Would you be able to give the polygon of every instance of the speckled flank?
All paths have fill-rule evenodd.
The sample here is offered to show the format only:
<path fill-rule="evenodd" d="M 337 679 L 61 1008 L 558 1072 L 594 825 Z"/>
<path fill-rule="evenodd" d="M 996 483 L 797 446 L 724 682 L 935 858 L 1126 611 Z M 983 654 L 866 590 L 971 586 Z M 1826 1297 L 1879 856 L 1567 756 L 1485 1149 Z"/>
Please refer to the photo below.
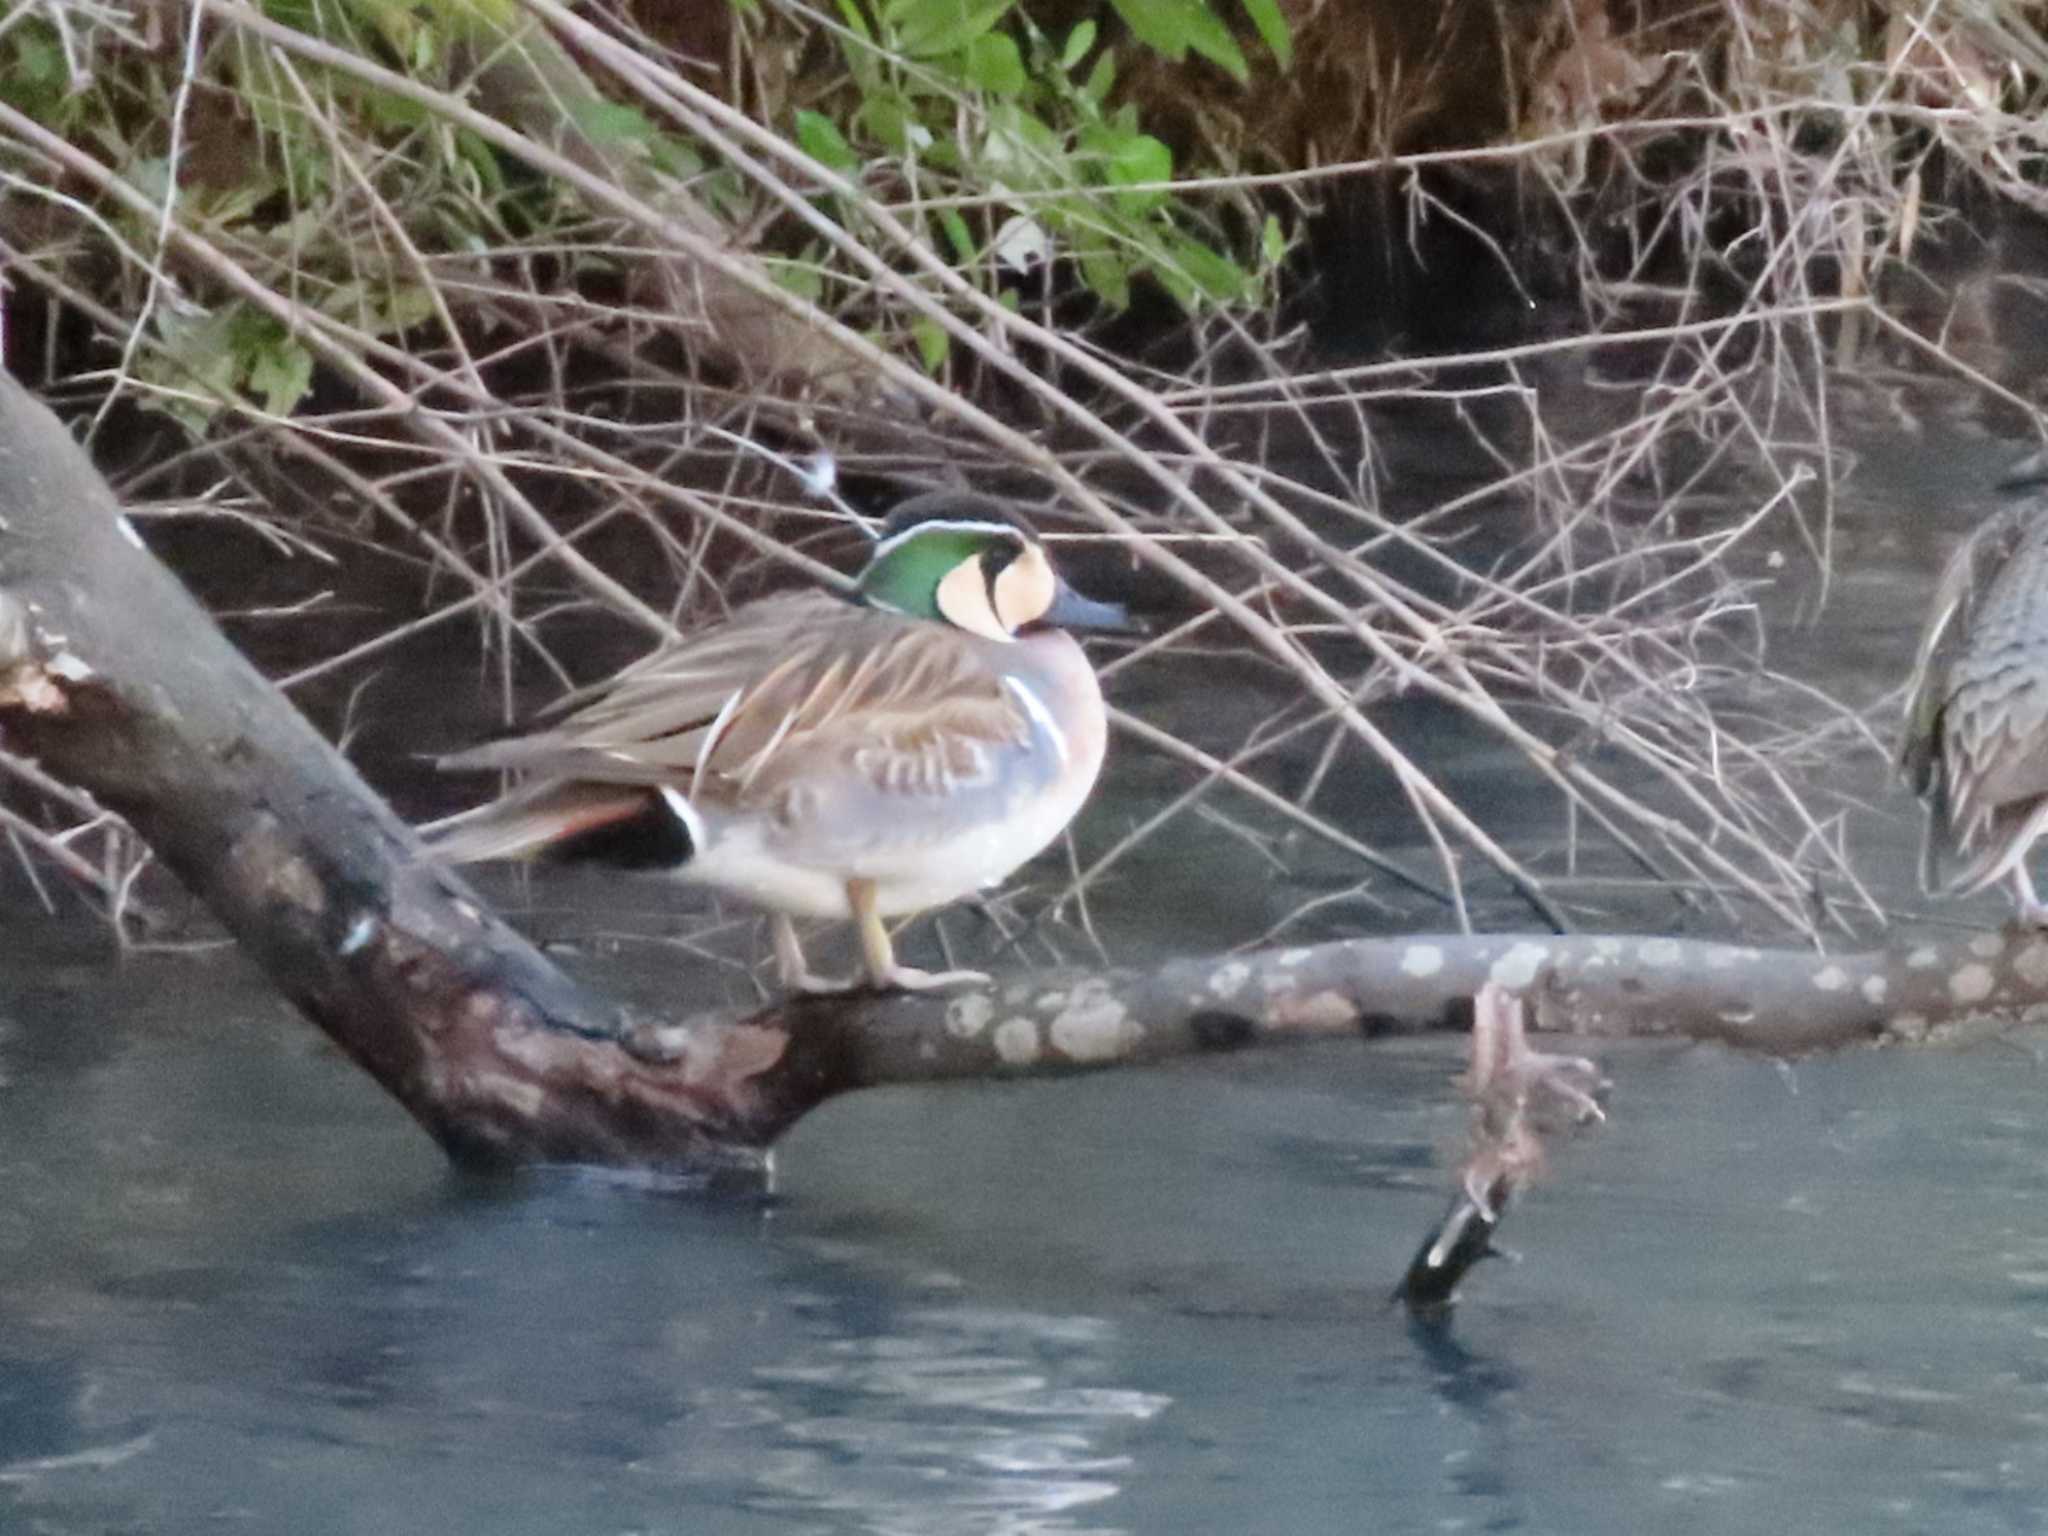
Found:
<path fill-rule="evenodd" d="M 995 1028 L 992 1041 L 999 1058 L 1006 1063 L 1019 1066 L 1028 1065 L 1037 1061 L 1041 1052 L 1037 1025 L 1027 1017 L 1011 1017 Z"/>
<path fill-rule="evenodd" d="M 1678 941 L 1668 938 L 1654 938 L 1642 942 L 1638 948 L 1638 955 L 1643 964 L 1659 968 L 1677 965 L 1681 960 L 1683 951 Z"/>
<path fill-rule="evenodd" d="M 1839 965 L 1831 964 L 1824 967 L 1812 976 L 1812 985 L 1818 990 L 1829 992 L 1841 991 L 1848 986 L 1848 975 Z"/>
<path fill-rule="evenodd" d="M 1905 963 L 1908 969 L 1929 969 L 1938 963 L 1938 952 L 1931 946 L 1921 946 L 1913 950 L 1906 956 Z"/>
<path fill-rule="evenodd" d="M 1958 1004 L 1969 1004 L 1979 1002 L 1990 996 L 1994 987 L 1994 975 L 1990 968 L 1980 964 L 1970 963 L 1959 967 L 1949 978 L 1949 993 Z"/>
<path fill-rule="evenodd" d="M 2003 953 L 2005 946 L 2005 940 L 2001 935 L 1994 933 L 1983 933 L 1971 938 L 1968 946 L 1972 953 L 1985 959 L 1994 958 Z"/>
<path fill-rule="evenodd" d="M 970 993 L 954 999 L 947 1006 L 945 1026 L 947 1034 L 958 1039 L 972 1039 L 978 1037 L 987 1027 L 994 1013 L 994 1003 L 987 995 L 979 993 Z"/>
<path fill-rule="evenodd" d="M 1490 980 L 1512 991 L 1527 987 L 1534 979 L 1539 969 L 1550 956 L 1549 946 L 1529 941 L 1521 941 L 1513 945 L 1492 964 L 1489 973 Z"/>
<path fill-rule="evenodd" d="M 1401 971 L 1410 977 L 1424 978 L 1438 974 L 1444 967 L 1444 952 L 1440 946 L 1432 944 L 1412 944 L 1404 950 L 1400 964 Z"/>
<path fill-rule="evenodd" d="M 1210 977 L 1209 986 L 1212 993 L 1219 998 L 1227 998 L 1235 995 L 1242 987 L 1251 974 L 1251 967 L 1242 961 L 1231 961 L 1222 966 Z"/>
<path fill-rule="evenodd" d="M 1888 983 L 1883 976 L 1869 976 L 1861 983 L 1860 990 L 1865 1000 L 1873 1005 L 1881 1005 L 1888 994 Z"/>
<path fill-rule="evenodd" d="M 1294 967 L 1311 957 L 1314 952 L 1311 948 L 1300 947 L 1284 950 L 1278 957 L 1277 963 L 1282 967 Z"/>
<path fill-rule="evenodd" d="M 1067 1002 L 1048 1027 L 1052 1047 L 1076 1062 L 1106 1061 L 1127 1055 L 1142 1036 L 1142 1030 L 1130 1019 L 1126 1007 L 1114 997 L 1107 982 L 1095 979 L 1078 983 Z"/>

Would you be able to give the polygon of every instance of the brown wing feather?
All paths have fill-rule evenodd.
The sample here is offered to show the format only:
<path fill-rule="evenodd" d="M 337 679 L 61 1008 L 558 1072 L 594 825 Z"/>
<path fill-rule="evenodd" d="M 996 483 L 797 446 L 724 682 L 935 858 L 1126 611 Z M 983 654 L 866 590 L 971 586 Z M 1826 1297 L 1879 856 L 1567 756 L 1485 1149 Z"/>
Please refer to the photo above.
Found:
<path fill-rule="evenodd" d="M 946 627 L 852 606 L 819 592 L 753 603 L 724 622 L 641 661 L 547 729 L 483 746 L 441 761 L 449 768 L 502 768 L 539 776 L 617 784 L 682 784 L 701 803 L 744 807 L 773 805 L 805 771 L 830 763 L 864 774 L 875 787 L 919 792 L 976 772 L 988 747 L 1028 739 L 1028 723 L 975 641 Z"/>

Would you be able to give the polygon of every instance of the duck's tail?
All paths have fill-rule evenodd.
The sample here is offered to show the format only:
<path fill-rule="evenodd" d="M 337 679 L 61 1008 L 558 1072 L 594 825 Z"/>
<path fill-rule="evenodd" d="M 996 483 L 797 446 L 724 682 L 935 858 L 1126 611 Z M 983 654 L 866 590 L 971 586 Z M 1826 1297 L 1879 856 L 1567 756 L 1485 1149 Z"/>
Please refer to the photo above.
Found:
<path fill-rule="evenodd" d="M 559 861 L 596 862 L 634 869 L 670 869 L 686 863 L 702 840 L 702 822 L 683 796 L 670 788 L 557 780 L 526 787 L 477 808 L 418 828 L 435 855 L 450 863 L 537 858 Z"/>

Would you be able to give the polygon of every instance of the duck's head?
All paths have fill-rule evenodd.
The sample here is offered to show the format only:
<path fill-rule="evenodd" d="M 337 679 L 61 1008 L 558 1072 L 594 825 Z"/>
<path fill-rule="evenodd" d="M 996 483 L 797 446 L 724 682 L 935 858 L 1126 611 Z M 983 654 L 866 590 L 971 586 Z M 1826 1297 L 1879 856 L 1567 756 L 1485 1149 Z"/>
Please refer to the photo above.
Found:
<path fill-rule="evenodd" d="M 1041 626 L 1130 632 L 1133 626 L 1123 606 L 1082 598 L 1058 576 L 1037 536 L 1000 501 L 972 493 L 939 490 L 904 501 L 890 515 L 858 583 L 858 597 L 865 605 L 954 626 L 987 639 L 1006 642 Z"/>

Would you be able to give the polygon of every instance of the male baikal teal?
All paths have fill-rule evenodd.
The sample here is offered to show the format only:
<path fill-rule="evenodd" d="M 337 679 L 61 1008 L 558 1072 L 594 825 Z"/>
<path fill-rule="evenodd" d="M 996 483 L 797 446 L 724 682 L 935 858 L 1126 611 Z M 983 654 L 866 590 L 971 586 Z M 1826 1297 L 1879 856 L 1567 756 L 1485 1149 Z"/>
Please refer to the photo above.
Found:
<path fill-rule="evenodd" d="M 818 589 L 757 600 L 566 701 L 558 723 L 442 758 L 443 769 L 512 771 L 523 780 L 499 799 L 426 829 L 435 851 L 452 862 L 541 856 L 584 858 L 666 873 L 749 901 L 770 913 L 780 981 L 791 990 L 922 988 L 985 980 L 977 971 L 926 972 L 899 964 L 884 920 L 929 909 L 998 883 L 1059 836 L 1087 800 L 1105 756 L 1106 713 L 1097 677 L 1070 630 L 1129 630 L 1123 608 L 1078 596 L 1057 574 L 1041 540 L 1007 504 L 979 494 L 940 490 L 904 501 L 886 521 L 850 600 Z M 793 918 L 850 919 L 858 928 L 865 976 L 835 982 L 807 969 Z"/>

